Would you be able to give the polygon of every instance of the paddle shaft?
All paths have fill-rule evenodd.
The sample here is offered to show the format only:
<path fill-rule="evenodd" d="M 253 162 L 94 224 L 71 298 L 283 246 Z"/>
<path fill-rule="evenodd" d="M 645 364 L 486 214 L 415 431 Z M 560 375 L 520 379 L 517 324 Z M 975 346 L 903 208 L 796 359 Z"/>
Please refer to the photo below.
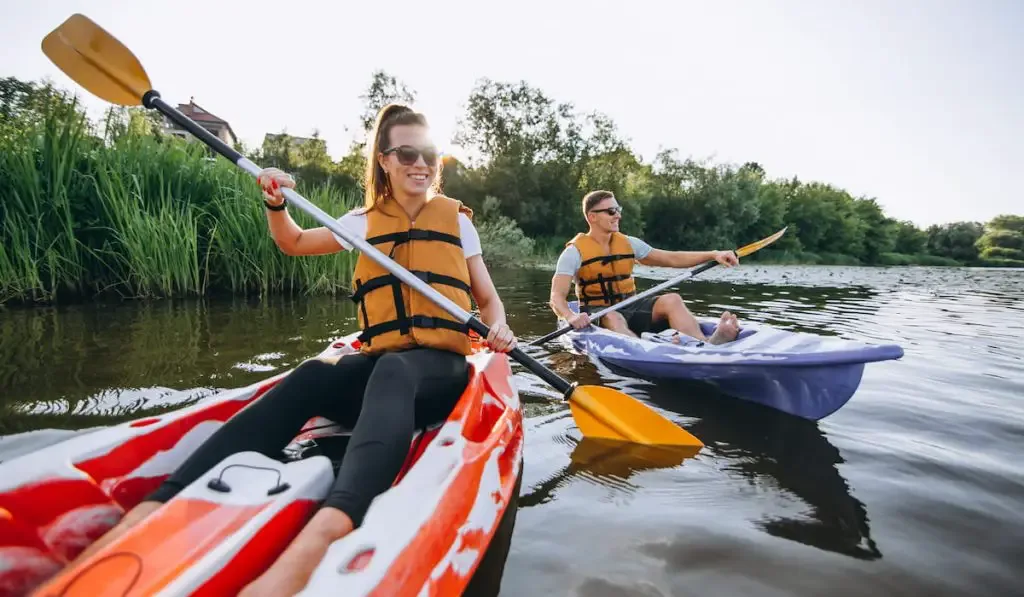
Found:
<path fill-rule="evenodd" d="M 489 327 L 394 261 L 370 244 L 347 230 L 334 219 L 292 189 L 283 187 L 282 191 L 289 202 L 297 206 L 354 247 L 386 269 L 405 284 L 421 293 L 484 338 L 489 335 Z M 154 89 L 143 94 L 142 102 L 145 107 L 156 110 L 195 136 L 241 169 L 258 178 L 261 168 L 197 123 L 163 100 Z M 514 359 L 563 394 L 563 398 L 568 399 L 578 384 L 569 382 L 534 359 L 517 347 L 507 353 Z"/>
<path fill-rule="evenodd" d="M 591 321 L 596 320 L 607 314 L 620 309 L 655 293 L 668 288 L 718 265 L 717 261 L 711 260 L 676 277 L 661 283 L 645 291 L 620 302 L 609 306 L 595 313 L 590 315 Z M 538 345 L 560 336 L 572 330 L 572 325 L 567 325 L 529 343 L 531 345 Z"/>

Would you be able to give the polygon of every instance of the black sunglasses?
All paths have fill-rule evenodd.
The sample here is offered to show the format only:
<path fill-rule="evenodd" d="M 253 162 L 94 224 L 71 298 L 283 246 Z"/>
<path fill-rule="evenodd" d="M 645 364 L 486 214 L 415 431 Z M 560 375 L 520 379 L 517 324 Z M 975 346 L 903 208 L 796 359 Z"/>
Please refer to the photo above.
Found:
<path fill-rule="evenodd" d="M 391 153 L 395 153 L 400 163 L 405 166 L 411 166 L 415 164 L 421 156 L 428 167 L 436 166 L 439 159 L 440 153 L 436 148 L 432 147 L 419 148 L 409 145 L 402 145 L 387 149 L 382 152 L 385 156 Z"/>
<path fill-rule="evenodd" d="M 606 213 L 612 216 L 622 213 L 622 209 L 619 205 L 614 207 L 611 207 L 603 209 L 594 209 L 590 212 Z"/>

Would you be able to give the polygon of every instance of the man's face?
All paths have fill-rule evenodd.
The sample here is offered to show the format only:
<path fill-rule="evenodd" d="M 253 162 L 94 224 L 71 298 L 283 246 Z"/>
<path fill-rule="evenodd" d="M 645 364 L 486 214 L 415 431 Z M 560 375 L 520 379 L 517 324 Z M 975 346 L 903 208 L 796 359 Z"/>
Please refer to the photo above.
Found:
<path fill-rule="evenodd" d="M 607 198 L 595 205 L 587 214 L 588 220 L 594 229 L 604 232 L 617 232 L 619 229 L 619 223 L 621 219 L 621 208 L 615 198 Z"/>

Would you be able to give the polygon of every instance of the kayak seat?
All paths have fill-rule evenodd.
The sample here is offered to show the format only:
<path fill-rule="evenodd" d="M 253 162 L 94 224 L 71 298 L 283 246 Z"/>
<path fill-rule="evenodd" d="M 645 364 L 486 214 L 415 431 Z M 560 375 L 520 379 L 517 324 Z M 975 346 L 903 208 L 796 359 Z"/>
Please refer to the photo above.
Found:
<path fill-rule="evenodd" d="M 344 458 L 351 436 L 351 430 L 325 417 L 316 416 L 310 419 L 305 423 L 300 432 L 282 451 L 277 460 L 283 463 L 292 462 L 316 456 L 325 456 L 330 460 L 334 473 L 336 474 Z M 395 484 L 399 481 L 404 473 L 415 462 L 443 424 L 443 422 L 415 430 L 410 451 L 400 473 L 396 479 Z"/>

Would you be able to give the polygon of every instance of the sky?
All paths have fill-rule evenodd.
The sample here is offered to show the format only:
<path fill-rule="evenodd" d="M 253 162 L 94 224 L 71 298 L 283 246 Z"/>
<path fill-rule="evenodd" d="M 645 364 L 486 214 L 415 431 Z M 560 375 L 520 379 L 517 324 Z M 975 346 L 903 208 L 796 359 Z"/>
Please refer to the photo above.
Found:
<path fill-rule="evenodd" d="M 889 216 L 924 226 L 962 220 L 985 221 L 1001 213 L 1024 214 L 1024 198 L 1016 178 L 1024 172 L 1024 6 L 1019 0 L 857 0 L 599 2 L 570 0 L 383 2 L 180 0 L 168 4 L 123 0 L 49 0 L 45 3 L 0 0 L 0 76 L 51 81 L 80 95 L 95 116 L 106 106 L 61 73 L 39 49 L 42 38 L 74 12 L 84 13 L 126 44 L 141 61 L 155 87 L 169 103 L 195 102 L 228 121 L 247 147 L 260 146 L 265 133 L 322 134 L 335 158 L 345 153 L 358 128 L 362 94 L 376 69 L 384 69 L 417 92 L 416 109 L 426 112 L 438 144 L 458 156 L 451 139 L 476 80 L 525 81 L 559 102 L 570 102 L 581 112 L 599 111 L 612 118 L 633 149 L 649 164 L 660 149 L 675 148 L 681 157 L 735 164 L 757 160 L 770 176 L 829 182 L 857 196 L 875 197 Z"/>

